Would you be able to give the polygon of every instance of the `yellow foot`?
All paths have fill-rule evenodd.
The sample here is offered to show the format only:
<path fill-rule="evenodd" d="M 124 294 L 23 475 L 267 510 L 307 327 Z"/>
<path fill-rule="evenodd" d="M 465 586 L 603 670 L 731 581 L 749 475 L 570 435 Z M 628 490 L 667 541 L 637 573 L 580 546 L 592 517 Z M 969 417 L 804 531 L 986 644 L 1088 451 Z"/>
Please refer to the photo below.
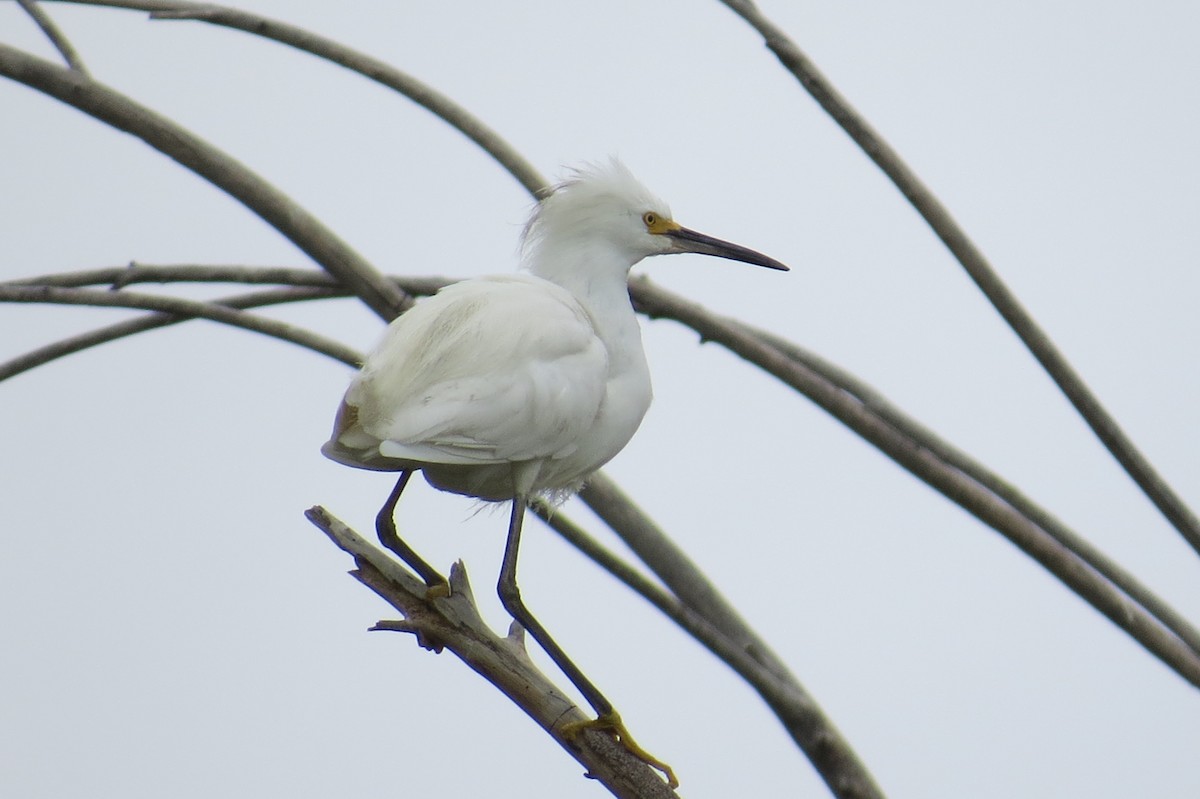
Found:
<path fill-rule="evenodd" d="M 678 787 L 679 783 L 671 767 L 651 755 L 632 738 L 617 712 L 614 710 L 595 719 L 566 725 L 562 730 L 568 738 L 572 738 L 586 729 L 593 729 L 612 733 L 619 742 L 633 755 L 638 759 L 661 772 L 665 777 L 669 786 L 673 789 Z"/>

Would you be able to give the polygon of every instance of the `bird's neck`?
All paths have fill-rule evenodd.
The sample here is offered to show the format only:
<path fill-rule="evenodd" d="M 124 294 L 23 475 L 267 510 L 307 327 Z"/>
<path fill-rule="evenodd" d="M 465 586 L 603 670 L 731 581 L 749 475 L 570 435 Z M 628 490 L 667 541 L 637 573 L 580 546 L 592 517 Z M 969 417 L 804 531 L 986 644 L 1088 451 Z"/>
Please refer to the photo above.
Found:
<path fill-rule="evenodd" d="M 611 358 L 629 354 L 630 364 L 611 363 L 619 371 L 626 367 L 644 368 L 644 356 L 641 344 L 640 329 L 629 298 L 627 278 L 635 258 L 613 250 L 610 244 L 591 247 L 578 241 L 572 242 L 568 252 L 554 246 L 554 241 L 542 241 L 525 265 L 532 274 L 557 284 L 573 295 L 591 317 L 597 333 L 607 346 Z"/>

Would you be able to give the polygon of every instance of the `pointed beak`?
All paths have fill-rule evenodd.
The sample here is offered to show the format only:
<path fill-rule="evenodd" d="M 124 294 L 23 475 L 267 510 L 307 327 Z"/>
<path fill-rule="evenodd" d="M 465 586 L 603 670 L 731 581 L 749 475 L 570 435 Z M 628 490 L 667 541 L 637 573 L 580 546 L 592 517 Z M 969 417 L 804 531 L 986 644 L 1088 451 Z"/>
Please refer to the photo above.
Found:
<path fill-rule="evenodd" d="M 676 226 L 661 233 L 672 241 L 672 246 L 668 253 L 696 253 L 734 260 L 782 271 L 789 271 L 789 267 L 774 259 L 751 249 L 703 234 L 687 228 Z"/>

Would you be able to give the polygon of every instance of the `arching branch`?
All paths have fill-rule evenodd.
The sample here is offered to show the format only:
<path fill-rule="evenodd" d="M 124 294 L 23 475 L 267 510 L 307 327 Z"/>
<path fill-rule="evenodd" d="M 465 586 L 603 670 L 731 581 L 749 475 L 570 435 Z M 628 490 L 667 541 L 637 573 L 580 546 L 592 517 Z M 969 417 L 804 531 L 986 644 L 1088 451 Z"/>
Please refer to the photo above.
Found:
<path fill-rule="evenodd" d="M 897 463 L 1003 535 L 1192 684 L 1200 688 L 1200 656 L 1082 558 L 1002 498 L 897 429 L 840 386 L 757 337 L 753 332 L 716 316 L 696 304 L 663 295 L 655 306 L 647 302 L 646 311 L 653 316 L 667 316 L 682 321 L 707 340 L 717 342 L 772 374 L 813 400 Z M 654 290 L 648 281 L 640 280 L 645 303 Z"/>
<path fill-rule="evenodd" d="M 208 319 L 295 343 L 353 366 L 360 363 L 360 354 L 340 343 L 301 329 L 287 323 L 255 315 L 224 304 L 203 302 L 166 296 L 47 286 L 21 286 L 0 283 L 0 302 L 68 304 L 124 308 L 157 311 L 176 317 L 175 321 L 193 318 Z M 296 290 L 287 292 L 294 295 Z"/>
<path fill-rule="evenodd" d="M 0 74 L 35 88 L 120 130 L 132 134 L 234 197 L 280 232 L 362 298 L 377 313 L 389 320 L 412 302 L 358 254 L 315 217 L 241 163 L 178 124 L 97 81 L 0 43 Z"/>
<path fill-rule="evenodd" d="M 322 508 L 314 506 L 305 515 L 340 548 L 355 558 L 357 569 L 351 574 L 403 614 L 404 622 L 380 622 L 374 629 L 414 633 L 424 646 L 436 650 L 449 649 L 467 665 L 496 686 L 587 769 L 587 773 L 621 799 L 669 799 L 677 794 L 646 764 L 605 733 L 587 729 L 572 736 L 571 727 L 587 719 L 534 665 L 524 649 L 524 637 L 517 628 L 506 639 L 495 635 L 479 615 L 462 563 L 456 564 L 450 572 L 451 595 L 434 599 L 427 597 L 427 586 Z"/>
<path fill-rule="evenodd" d="M 439 91 L 387 63 L 315 33 L 286 23 L 234 8 L 214 4 L 169 0 L 62 0 L 78 4 L 103 6 L 148 12 L 154 20 L 191 20 L 239 30 L 279 42 L 346 68 L 396 91 L 448 123 L 487 153 L 535 197 L 540 197 L 548 185 L 546 179 L 508 142 L 479 118 Z"/>
<path fill-rule="evenodd" d="M 71 288 L 95 285 L 104 285 L 118 288 L 139 283 L 163 283 L 186 282 L 209 283 L 282 284 L 286 288 L 277 288 L 214 300 L 207 304 L 242 310 L 263 306 L 314 299 L 351 296 L 350 292 L 329 275 L 321 271 L 279 267 L 180 265 L 173 266 L 132 264 L 127 267 L 114 267 L 48 275 L 11 281 L 0 286 L 27 287 L 41 286 Z M 0 364 L 0 381 L 74 353 L 128 336 L 179 323 L 195 317 L 175 311 L 149 315 L 116 323 L 89 331 L 28 351 Z M 445 278 L 431 277 L 391 278 L 406 294 L 425 297 L 452 281 Z"/>
<path fill-rule="evenodd" d="M 63 58 L 69 68 L 83 75 L 88 75 L 89 73 L 74 47 L 49 16 L 35 0 L 17 0 L 18 5 L 25 11 L 50 41 Z"/>
<path fill-rule="evenodd" d="M 818 103 L 831 116 L 892 181 L 936 233 L 1002 317 L 1048 373 L 1120 465 L 1192 547 L 1200 554 L 1200 520 L 1129 438 L 1046 333 L 1017 299 L 982 253 L 941 202 L 889 144 L 849 102 L 785 32 L 765 17 L 750 0 L 721 0 L 763 36 L 766 45 Z"/>

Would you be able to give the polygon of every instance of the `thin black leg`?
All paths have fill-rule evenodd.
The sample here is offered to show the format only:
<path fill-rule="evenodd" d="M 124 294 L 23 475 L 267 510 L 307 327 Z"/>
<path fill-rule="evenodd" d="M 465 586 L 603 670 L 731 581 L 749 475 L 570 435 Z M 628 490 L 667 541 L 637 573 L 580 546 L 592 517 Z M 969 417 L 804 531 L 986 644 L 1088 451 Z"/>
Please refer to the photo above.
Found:
<path fill-rule="evenodd" d="M 563 731 L 572 736 L 589 727 L 612 733 L 634 756 L 662 772 L 671 788 L 678 787 L 678 781 L 671 767 L 651 755 L 632 738 L 612 704 L 575 665 L 523 603 L 516 580 L 517 560 L 520 536 L 527 503 L 525 497 L 514 498 L 506 546 L 497 588 L 502 604 L 512 617 L 528 631 L 585 698 L 597 713 L 598 719 L 570 725 L 573 729 Z"/>
<path fill-rule="evenodd" d="M 398 535 L 394 518 L 395 509 L 400 497 L 412 474 L 412 470 L 403 470 L 388 499 L 377 515 L 376 520 L 377 535 L 382 545 L 395 554 L 419 575 L 431 590 L 448 591 L 448 584 L 445 578 L 432 567 L 402 540 Z"/>
<path fill-rule="evenodd" d="M 559 668 L 577 688 L 599 716 L 603 717 L 613 713 L 613 706 L 584 674 L 575 665 L 523 603 L 516 578 L 517 560 L 520 537 L 527 500 L 519 497 L 514 499 L 506 546 L 497 588 L 502 604 L 512 617 L 529 632 Z"/>

